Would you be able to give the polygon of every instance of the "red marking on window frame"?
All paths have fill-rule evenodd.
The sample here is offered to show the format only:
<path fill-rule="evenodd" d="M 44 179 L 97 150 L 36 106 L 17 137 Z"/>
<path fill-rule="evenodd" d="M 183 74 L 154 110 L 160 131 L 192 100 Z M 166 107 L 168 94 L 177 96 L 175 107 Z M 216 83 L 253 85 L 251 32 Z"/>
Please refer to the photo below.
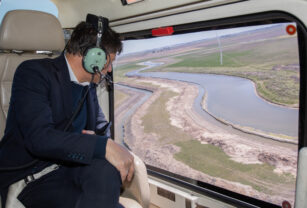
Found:
<path fill-rule="evenodd" d="M 290 203 L 287 201 L 283 201 L 282 204 L 282 208 L 291 208 L 292 207 Z"/>
<path fill-rule="evenodd" d="M 152 36 L 165 36 L 172 35 L 174 32 L 174 30 L 172 26 L 168 26 L 170 27 L 166 27 L 160 28 L 152 29 Z"/>
<path fill-rule="evenodd" d="M 293 25 L 288 25 L 286 28 L 286 32 L 290 35 L 294 35 L 296 32 L 296 27 Z"/>

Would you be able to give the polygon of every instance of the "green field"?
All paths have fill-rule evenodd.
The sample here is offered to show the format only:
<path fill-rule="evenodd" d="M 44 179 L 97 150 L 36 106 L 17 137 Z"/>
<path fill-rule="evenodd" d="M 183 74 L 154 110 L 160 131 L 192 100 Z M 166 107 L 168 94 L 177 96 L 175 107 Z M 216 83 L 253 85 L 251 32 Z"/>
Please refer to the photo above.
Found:
<path fill-rule="evenodd" d="M 220 66 L 220 60 L 219 53 L 214 53 L 206 55 L 202 55 L 193 53 L 188 55 L 176 57 L 176 59 L 177 59 L 181 60 L 179 62 L 171 65 L 168 67 L 215 67 Z M 224 58 L 223 59 L 223 65 L 227 66 L 228 67 L 239 67 L 244 65 L 242 62 L 236 61 L 239 58 L 246 55 L 252 52 L 248 51 L 243 51 L 245 52 L 227 52 L 223 53 Z"/>
<path fill-rule="evenodd" d="M 147 114 L 142 118 L 142 122 L 144 126 L 144 131 L 147 133 L 151 133 L 153 132 L 159 135 L 161 144 L 162 143 L 170 143 L 181 140 L 188 140 L 193 139 L 191 136 L 185 133 L 181 130 L 171 125 L 169 119 L 169 114 L 167 110 L 166 109 L 166 102 L 172 97 L 176 96 L 178 94 L 171 91 L 169 91 L 165 90 L 161 95 L 150 107 Z"/>

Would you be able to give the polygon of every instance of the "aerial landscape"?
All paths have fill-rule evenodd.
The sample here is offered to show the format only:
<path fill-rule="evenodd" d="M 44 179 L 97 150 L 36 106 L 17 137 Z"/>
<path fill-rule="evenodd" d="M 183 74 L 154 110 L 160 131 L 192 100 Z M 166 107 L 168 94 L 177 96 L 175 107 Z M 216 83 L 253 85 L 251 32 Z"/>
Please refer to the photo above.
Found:
<path fill-rule="evenodd" d="M 148 165 L 245 195 L 279 205 L 285 200 L 294 203 L 297 158 L 299 93 L 299 82 L 300 78 L 297 35 L 287 34 L 286 27 L 290 24 L 274 24 L 261 27 L 251 27 L 239 30 L 219 30 L 213 37 L 204 32 L 199 33 L 200 38 L 171 45 L 164 45 L 124 54 L 119 56 L 114 66 L 115 96 L 115 139 L 126 145 Z M 148 42 L 160 41 L 160 38 L 154 38 Z M 188 40 L 190 34 L 180 36 Z M 134 42 L 134 47 L 140 47 Z"/>

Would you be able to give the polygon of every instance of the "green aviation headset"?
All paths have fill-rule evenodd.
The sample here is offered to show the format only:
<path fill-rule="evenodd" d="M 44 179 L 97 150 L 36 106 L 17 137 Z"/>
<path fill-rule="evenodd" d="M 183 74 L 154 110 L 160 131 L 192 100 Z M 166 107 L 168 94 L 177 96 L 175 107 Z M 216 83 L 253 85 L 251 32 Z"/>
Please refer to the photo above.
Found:
<path fill-rule="evenodd" d="M 98 18 L 96 15 L 88 14 L 86 20 L 86 22 L 92 24 L 97 30 L 97 38 L 96 45 L 88 48 L 86 49 L 82 60 L 83 68 L 88 72 L 92 74 L 99 73 L 101 72 L 107 62 L 107 53 L 105 49 L 100 46 L 101 42 L 101 40 L 104 30 L 107 28 L 108 24 L 108 19 L 100 16 Z M 97 28 L 96 25 L 94 25 L 97 24 Z"/>

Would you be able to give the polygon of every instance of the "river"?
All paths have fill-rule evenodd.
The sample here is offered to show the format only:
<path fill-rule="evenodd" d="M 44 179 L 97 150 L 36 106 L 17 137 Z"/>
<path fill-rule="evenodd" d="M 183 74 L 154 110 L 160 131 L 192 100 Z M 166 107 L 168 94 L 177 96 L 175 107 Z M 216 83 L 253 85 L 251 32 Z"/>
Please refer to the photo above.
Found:
<path fill-rule="evenodd" d="M 270 103 L 258 96 L 253 82 L 247 79 L 232 76 L 205 74 L 170 72 L 143 72 L 147 69 L 163 64 L 164 63 L 154 63 L 149 61 L 141 64 L 146 65 L 144 68 L 127 73 L 126 76 L 135 76 L 159 78 L 181 81 L 197 84 L 200 89 L 200 93 L 194 103 L 194 107 L 197 112 L 201 114 L 206 114 L 201 104 L 204 93 L 206 94 L 206 110 L 215 117 L 233 125 L 251 129 L 254 131 L 259 131 L 267 133 L 280 134 L 296 137 L 298 136 L 298 109 L 289 108 L 282 106 Z"/>

